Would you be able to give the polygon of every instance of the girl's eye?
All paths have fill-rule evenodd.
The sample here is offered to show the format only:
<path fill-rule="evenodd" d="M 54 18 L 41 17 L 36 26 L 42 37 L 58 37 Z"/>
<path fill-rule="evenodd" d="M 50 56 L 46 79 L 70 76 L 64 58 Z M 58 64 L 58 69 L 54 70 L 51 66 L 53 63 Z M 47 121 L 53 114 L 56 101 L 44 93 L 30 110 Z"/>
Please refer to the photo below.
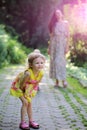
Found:
<path fill-rule="evenodd" d="M 43 62 L 38 62 L 35 64 L 43 64 Z"/>
<path fill-rule="evenodd" d="M 43 64 L 43 62 L 40 63 Z"/>
<path fill-rule="evenodd" d="M 40 64 L 38 62 L 35 64 Z"/>

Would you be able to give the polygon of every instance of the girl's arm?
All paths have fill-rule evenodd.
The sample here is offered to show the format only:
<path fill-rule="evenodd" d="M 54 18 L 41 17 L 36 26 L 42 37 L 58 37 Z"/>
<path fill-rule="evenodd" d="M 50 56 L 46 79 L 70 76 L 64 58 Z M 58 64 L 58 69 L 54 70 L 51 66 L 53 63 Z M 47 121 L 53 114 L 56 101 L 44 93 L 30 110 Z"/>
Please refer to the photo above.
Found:
<path fill-rule="evenodd" d="M 24 87 L 26 82 L 29 80 L 30 73 L 27 71 L 25 71 L 21 81 L 20 84 L 20 88 L 23 89 L 23 87 Z"/>

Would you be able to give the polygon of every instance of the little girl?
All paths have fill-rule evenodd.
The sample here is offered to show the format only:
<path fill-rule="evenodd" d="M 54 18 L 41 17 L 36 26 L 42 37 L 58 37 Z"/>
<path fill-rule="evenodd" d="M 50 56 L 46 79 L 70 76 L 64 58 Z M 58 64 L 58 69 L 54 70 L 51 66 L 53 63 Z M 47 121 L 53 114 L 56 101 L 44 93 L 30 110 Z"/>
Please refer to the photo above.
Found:
<path fill-rule="evenodd" d="M 21 122 L 19 126 L 21 129 L 25 130 L 29 130 L 30 128 L 31 127 L 35 129 L 39 129 L 39 124 L 34 121 L 32 117 L 32 99 L 36 94 L 38 89 L 38 85 L 42 78 L 44 73 L 43 74 L 43 70 L 45 62 L 45 56 L 40 53 L 34 52 L 33 52 L 28 55 L 28 65 L 29 65 L 28 69 L 27 69 L 23 72 L 19 73 L 18 76 L 17 76 L 12 84 L 10 91 L 11 95 L 18 97 L 19 97 L 22 103 L 21 112 Z M 26 124 L 25 120 L 25 116 L 26 112 L 27 112 L 29 120 L 29 124 Z"/>

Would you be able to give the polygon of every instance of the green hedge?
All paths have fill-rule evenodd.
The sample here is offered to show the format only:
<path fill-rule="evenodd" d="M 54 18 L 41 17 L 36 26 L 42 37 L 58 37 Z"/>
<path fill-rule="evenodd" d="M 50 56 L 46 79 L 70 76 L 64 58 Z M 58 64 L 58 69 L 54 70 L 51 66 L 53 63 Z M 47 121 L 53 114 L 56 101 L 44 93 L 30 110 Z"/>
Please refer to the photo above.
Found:
<path fill-rule="evenodd" d="M 8 64 L 13 64 L 24 63 L 26 59 L 26 57 L 28 53 L 28 50 L 30 49 L 28 49 L 20 43 L 18 42 L 17 37 L 13 37 L 7 33 L 6 34 L 5 27 L 4 25 L 0 25 L 0 68 L 7 65 Z"/>
<path fill-rule="evenodd" d="M 70 61 L 73 62 L 76 66 L 83 67 L 87 68 L 86 64 L 87 66 L 87 34 L 85 33 L 86 34 L 82 33 L 74 33 L 74 35 L 73 33 L 71 37 L 70 48 L 70 57 L 68 57 L 72 60 Z"/>

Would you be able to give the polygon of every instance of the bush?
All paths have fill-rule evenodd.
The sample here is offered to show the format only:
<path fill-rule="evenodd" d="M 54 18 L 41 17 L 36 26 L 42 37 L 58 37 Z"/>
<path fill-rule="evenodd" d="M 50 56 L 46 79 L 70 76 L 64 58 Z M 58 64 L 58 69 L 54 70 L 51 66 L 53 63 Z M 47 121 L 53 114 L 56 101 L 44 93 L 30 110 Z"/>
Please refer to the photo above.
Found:
<path fill-rule="evenodd" d="M 70 56 L 71 62 L 72 62 L 76 63 L 74 64 L 78 66 L 83 66 L 84 64 L 87 60 L 87 34 L 82 34 L 84 33 L 80 34 L 82 33 L 76 33 L 72 35 L 72 37 L 70 49 Z"/>
<path fill-rule="evenodd" d="M 4 64 L 6 60 L 7 52 L 7 48 L 6 43 L 5 45 L 1 39 L 0 37 L 0 66 L 1 68 Z"/>
<path fill-rule="evenodd" d="M 7 49 L 7 44 L 6 44 L 8 36 L 6 34 L 4 28 L 3 30 L 4 26 L 2 25 L 0 25 L 0 67 L 1 67 L 6 63 Z"/>
<path fill-rule="evenodd" d="M 0 68 L 7 65 L 8 64 L 16 64 L 25 62 L 26 58 L 26 51 L 28 54 L 28 50 L 30 49 L 28 49 L 20 43 L 18 42 L 17 37 L 12 37 L 11 35 L 7 34 L 5 30 L 5 26 L 4 25 L 0 25 Z"/>
<path fill-rule="evenodd" d="M 11 63 L 15 64 L 19 63 L 23 63 L 26 58 L 26 54 L 25 53 L 22 49 L 21 45 L 18 43 L 17 44 L 17 40 L 13 40 L 11 38 L 8 42 L 7 51 L 8 53 L 7 58 L 10 64 Z"/>

